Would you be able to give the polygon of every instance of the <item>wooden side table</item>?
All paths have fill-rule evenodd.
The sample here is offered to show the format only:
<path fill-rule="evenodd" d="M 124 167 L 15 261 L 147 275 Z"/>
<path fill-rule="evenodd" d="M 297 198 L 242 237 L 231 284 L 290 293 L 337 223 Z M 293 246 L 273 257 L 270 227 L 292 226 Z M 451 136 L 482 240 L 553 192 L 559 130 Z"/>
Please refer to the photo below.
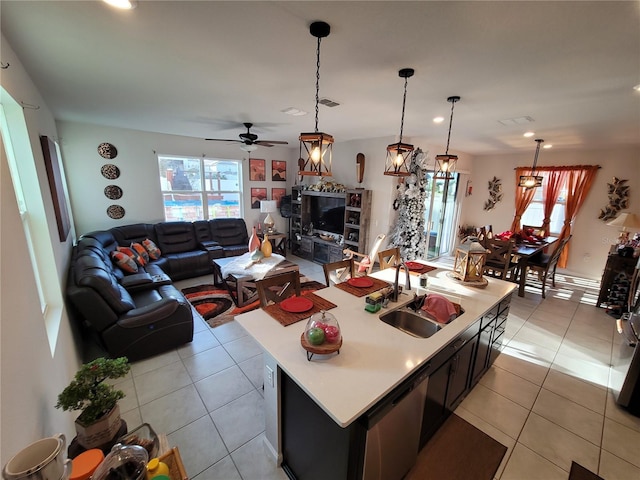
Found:
<path fill-rule="evenodd" d="M 608 301 L 617 276 L 623 272 L 628 278 L 630 280 L 633 274 L 635 266 L 637 262 L 637 258 L 629 257 L 624 257 L 616 253 L 608 256 L 607 261 L 601 281 L 600 289 L 596 305 L 596 307 L 600 307 L 604 303 Z M 624 303 L 626 306 L 626 296 L 624 299 Z"/>
<path fill-rule="evenodd" d="M 275 233 L 269 234 L 267 233 L 268 238 L 272 246 L 273 252 L 281 255 L 286 257 L 286 251 L 287 235 L 283 233 Z M 257 234 L 261 241 L 263 240 L 265 234 L 263 233 Z"/>

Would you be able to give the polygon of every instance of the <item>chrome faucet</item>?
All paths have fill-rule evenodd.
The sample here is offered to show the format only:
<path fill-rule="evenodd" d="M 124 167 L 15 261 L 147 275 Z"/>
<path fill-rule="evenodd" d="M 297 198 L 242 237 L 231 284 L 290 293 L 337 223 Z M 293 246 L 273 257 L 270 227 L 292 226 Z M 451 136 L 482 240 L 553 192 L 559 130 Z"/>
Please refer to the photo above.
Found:
<path fill-rule="evenodd" d="M 410 277 L 410 272 L 407 266 L 404 261 L 400 260 L 398 264 L 395 267 L 396 270 L 395 275 L 395 279 L 392 294 L 390 300 L 394 302 L 398 302 L 399 292 L 399 271 L 402 266 L 405 271 L 406 276 L 404 289 L 407 291 L 411 290 Z"/>

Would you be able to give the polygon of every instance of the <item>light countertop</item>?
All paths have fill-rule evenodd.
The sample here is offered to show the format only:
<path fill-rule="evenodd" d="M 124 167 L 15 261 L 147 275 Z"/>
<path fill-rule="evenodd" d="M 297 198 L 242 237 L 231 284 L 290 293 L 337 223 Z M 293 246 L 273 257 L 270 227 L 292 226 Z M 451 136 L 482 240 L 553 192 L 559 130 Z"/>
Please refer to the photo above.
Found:
<path fill-rule="evenodd" d="M 357 297 L 335 287 L 325 288 L 314 293 L 334 303 L 337 307 L 328 311 L 335 316 L 341 328 L 343 343 L 339 354 L 315 355 L 309 362 L 299 340 L 306 324 L 306 320 L 284 327 L 266 313 L 259 309 L 237 316 L 236 320 L 276 361 L 281 369 L 289 376 L 341 427 L 348 426 L 405 379 L 413 371 L 454 339 L 499 301 L 515 289 L 517 284 L 490 278 L 485 288 L 463 286 L 447 276 L 448 269 L 440 267 L 428 273 L 429 283 L 426 290 L 418 286 L 419 276 L 411 275 L 412 291 L 401 295 L 398 303 L 389 303 L 389 310 L 411 300 L 415 291 L 418 295 L 431 292 L 438 293 L 461 305 L 466 312 L 429 338 L 415 338 L 381 321 L 379 315 L 386 312 L 384 309 L 374 314 L 364 311 L 365 297 Z M 395 271 L 385 270 L 371 275 L 392 283 Z M 400 285 L 404 285 L 405 275 L 400 271 Z"/>

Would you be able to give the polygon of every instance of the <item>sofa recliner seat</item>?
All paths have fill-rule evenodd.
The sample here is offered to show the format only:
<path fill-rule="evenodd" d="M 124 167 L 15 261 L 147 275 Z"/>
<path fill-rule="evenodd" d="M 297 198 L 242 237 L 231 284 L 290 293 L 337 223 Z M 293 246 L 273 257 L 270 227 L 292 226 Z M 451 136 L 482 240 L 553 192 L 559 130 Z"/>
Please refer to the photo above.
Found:
<path fill-rule="evenodd" d="M 193 337 L 193 316 L 191 306 L 181 292 L 172 285 L 175 280 L 213 273 L 212 259 L 245 253 L 248 249 L 248 233 L 243 219 L 217 219 L 203 222 L 163 222 L 155 224 L 141 223 L 115 227 L 109 230 L 89 232 L 81 237 L 74 248 L 67 283 L 67 295 L 72 313 L 111 356 L 126 356 L 133 361 L 151 356 L 191 341 Z M 119 247 L 129 247 L 133 242 L 142 243 L 146 238 L 151 240 L 161 249 L 161 257 L 137 268 L 137 273 L 125 273 L 112 262 L 111 253 Z"/>

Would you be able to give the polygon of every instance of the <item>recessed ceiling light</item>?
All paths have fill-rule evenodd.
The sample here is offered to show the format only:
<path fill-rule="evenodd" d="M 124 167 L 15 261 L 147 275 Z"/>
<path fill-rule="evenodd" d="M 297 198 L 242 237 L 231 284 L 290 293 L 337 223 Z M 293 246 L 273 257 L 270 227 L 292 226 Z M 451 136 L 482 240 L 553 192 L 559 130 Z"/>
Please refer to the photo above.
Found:
<path fill-rule="evenodd" d="M 444 117 L 438 116 L 437 118 L 436 116 L 433 120 L 434 123 L 439 124 L 437 123 L 442 123 L 444 121 Z"/>
<path fill-rule="evenodd" d="M 127 10 L 136 8 L 137 4 L 137 0 L 102 0 L 106 3 L 114 7 L 121 9 L 125 9 Z"/>
<path fill-rule="evenodd" d="M 546 144 L 541 148 L 548 149 L 553 147 L 553 145 L 551 144 Z"/>
<path fill-rule="evenodd" d="M 280 111 L 283 113 L 294 116 L 303 116 L 308 114 L 308 112 L 292 107 L 290 107 Z"/>
<path fill-rule="evenodd" d="M 531 131 L 528 131 L 524 133 L 523 136 L 527 138 L 532 137 L 535 135 L 535 132 Z"/>
<path fill-rule="evenodd" d="M 633 90 L 640 91 L 640 84 L 637 85 L 633 87 L 635 89 Z"/>

